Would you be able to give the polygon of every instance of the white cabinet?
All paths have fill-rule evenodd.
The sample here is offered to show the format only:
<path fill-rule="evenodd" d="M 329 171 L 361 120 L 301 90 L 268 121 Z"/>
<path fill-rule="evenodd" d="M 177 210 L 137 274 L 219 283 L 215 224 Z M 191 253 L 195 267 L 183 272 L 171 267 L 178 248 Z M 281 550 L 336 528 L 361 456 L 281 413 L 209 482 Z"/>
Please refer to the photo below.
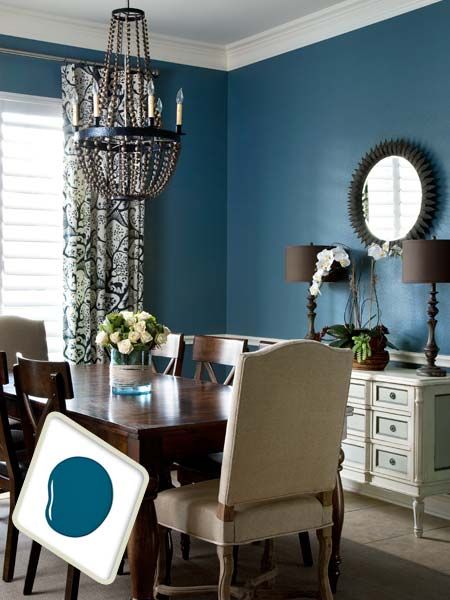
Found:
<path fill-rule="evenodd" d="M 353 371 L 348 403 L 354 410 L 347 424 L 347 436 L 342 445 L 346 457 L 343 467 L 343 477 L 356 482 L 360 482 L 408 495 L 412 498 L 414 513 L 414 530 L 417 537 L 421 537 L 423 532 L 424 497 L 450 493 L 450 377 L 442 378 L 418 377 L 414 370 L 390 368 L 383 372 Z"/>

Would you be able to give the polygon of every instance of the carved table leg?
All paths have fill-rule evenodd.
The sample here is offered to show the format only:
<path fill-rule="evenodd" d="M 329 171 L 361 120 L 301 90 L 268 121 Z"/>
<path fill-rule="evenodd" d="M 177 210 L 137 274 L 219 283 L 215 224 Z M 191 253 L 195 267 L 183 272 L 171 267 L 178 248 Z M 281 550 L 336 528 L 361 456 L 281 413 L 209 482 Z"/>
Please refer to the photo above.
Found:
<path fill-rule="evenodd" d="M 331 588 L 334 594 L 337 590 L 337 583 L 340 576 L 340 565 L 342 561 L 340 554 L 340 547 L 341 537 L 344 520 L 344 497 L 341 476 L 342 467 L 345 457 L 343 450 L 340 450 L 336 486 L 333 493 L 333 519 L 332 542 L 332 553 L 329 565 L 329 576 Z"/>
<path fill-rule="evenodd" d="M 143 450 L 138 440 L 129 440 L 128 453 L 130 457 L 145 465 L 150 474 L 150 480 L 147 490 L 136 519 L 128 544 L 128 560 L 131 579 L 132 600 L 154 600 L 153 592 L 159 547 L 159 535 L 154 500 L 157 496 L 159 485 L 159 477 L 153 473 L 159 474 L 159 469 L 148 468 Z"/>

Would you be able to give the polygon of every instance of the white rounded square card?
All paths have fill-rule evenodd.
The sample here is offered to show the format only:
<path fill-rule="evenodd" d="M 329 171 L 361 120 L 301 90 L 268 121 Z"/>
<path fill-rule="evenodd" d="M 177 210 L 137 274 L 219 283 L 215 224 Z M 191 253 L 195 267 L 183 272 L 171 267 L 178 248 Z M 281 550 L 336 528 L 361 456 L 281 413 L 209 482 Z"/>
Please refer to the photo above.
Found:
<path fill-rule="evenodd" d="M 99 583 L 109 584 L 114 581 L 149 480 L 148 473 L 143 467 L 66 416 L 52 412 L 46 420 L 37 444 L 20 496 L 13 514 L 13 522 L 19 530 Z"/>

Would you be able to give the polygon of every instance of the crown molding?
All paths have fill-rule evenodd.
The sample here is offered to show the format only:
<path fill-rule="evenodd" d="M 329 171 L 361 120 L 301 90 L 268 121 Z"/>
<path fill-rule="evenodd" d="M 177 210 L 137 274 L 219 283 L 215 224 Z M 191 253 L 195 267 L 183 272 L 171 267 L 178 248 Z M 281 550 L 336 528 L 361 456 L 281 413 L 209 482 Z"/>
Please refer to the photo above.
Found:
<path fill-rule="evenodd" d="M 333 6 L 258 34 L 227 45 L 226 49 L 227 59 L 227 70 L 232 70 L 328 39 L 435 3 L 442 0 L 346 0 Z"/>
<path fill-rule="evenodd" d="M 261 33 L 227 45 L 212 44 L 159 34 L 151 33 L 151 46 L 152 58 L 159 60 L 219 70 L 232 70 L 340 35 L 441 1 L 442 0 L 345 0 L 336 5 Z M 0 34 L 72 46 L 94 50 L 104 51 L 107 38 L 107 24 L 94 23 L 84 20 L 74 20 L 0 4 Z"/>
<path fill-rule="evenodd" d="M 94 50 L 104 51 L 106 46 L 108 31 L 108 24 L 99 24 L 86 21 L 70 19 L 16 8 L 0 4 L 0 34 Z M 226 50 L 224 46 L 158 34 L 151 33 L 151 51 L 152 59 L 218 70 L 227 70 Z"/>

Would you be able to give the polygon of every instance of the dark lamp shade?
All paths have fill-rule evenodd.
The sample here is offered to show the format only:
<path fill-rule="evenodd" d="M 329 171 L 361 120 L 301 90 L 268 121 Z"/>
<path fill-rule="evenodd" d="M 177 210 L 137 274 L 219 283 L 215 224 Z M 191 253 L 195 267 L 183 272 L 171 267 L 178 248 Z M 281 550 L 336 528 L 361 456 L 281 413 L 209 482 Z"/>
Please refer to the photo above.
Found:
<path fill-rule="evenodd" d="M 403 250 L 403 283 L 441 283 L 450 282 L 450 240 L 406 240 L 402 242 Z"/>
<path fill-rule="evenodd" d="M 295 245 L 286 247 L 285 262 L 285 278 L 287 282 L 311 282 L 316 269 L 317 254 L 325 249 L 329 249 L 333 246 L 313 245 Z M 335 262 L 329 275 L 322 280 L 325 282 L 335 282 L 344 279 L 346 271 Z"/>

